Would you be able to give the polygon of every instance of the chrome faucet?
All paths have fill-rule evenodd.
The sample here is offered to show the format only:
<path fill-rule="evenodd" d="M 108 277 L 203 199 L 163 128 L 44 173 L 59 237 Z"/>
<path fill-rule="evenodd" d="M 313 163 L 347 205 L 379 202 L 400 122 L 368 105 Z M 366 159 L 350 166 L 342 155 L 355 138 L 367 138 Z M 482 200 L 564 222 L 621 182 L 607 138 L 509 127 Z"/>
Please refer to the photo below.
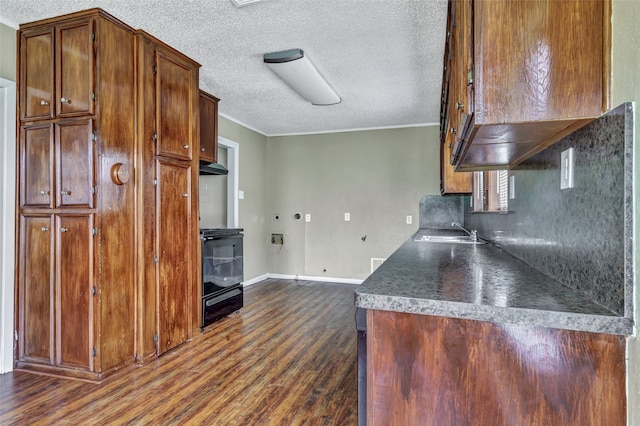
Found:
<path fill-rule="evenodd" d="M 459 228 L 469 234 L 471 240 L 475 242 L 478 241 L 477 231 L 476 230 L 472 230 L 470 231 L 463 227 L 460 223 L 456 222 L 452 222 L 451 226 Z"/>

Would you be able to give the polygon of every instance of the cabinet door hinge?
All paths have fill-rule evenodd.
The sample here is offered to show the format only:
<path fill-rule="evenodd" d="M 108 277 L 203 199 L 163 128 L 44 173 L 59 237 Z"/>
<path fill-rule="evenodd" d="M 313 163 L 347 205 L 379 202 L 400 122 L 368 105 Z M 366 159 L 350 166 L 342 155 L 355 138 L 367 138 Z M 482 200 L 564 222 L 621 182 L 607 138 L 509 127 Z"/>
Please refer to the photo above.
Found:
<path fill-rule="evenodd" d="M 92 140 L 94 143 L 97 139 L 97 136 L 95 132 L 92 132 Z"/>
<path fill-rule="evenodd" d="M 92 229 L 92 234 L 93 236 L 97 235 L 97 229 L 98 228 L 94 227 Z"/>
<path fill-rule="evenodd" d="M 156 263 L 156 265 L 159 261 L 158 256 L 156 255 L 154 255 L 154 263 Z"/>
<path fill-rule="evenodd" d="M 14 336 L 16 343 L 18 340 L 18 334 L 17 330 L 14 330 Z"/>
<path fill-rule="evenodd" d="M 91 39 L 94 43 L 96 40 L 96 33 L 94 32 L 92 32 Z"/>
<path fill-rule="evenodd" d="M 91 100 L 94 101 L 96 100 L 96 97 L 95 92 L 92 92 L 91 95 Z"/>
<path fill-rule="evenodd" d="M 157 179 L 154 179 L 153 182 L 153 186 L 156 187 L 157 185 Z"/>
<path fill-rule="evenodd" d="M 153 339 L 154 343 L 158 343 L 158 341 L 159 339 L 157 334 L 154 334 Z"/>
<path fill-rule="evenodd" d="M 92 353 L 93 357 L 96 357 L 97 353 L 95 346 L 93 349 L 92 347 Z"/>
<path fill-rule="evenodd" d="M 92 296 L 96 296 L 97 292 L 97 290 L 95 286 L 93 286 L 91 291 L 92 295 Z"/>
<path fill-rule="evenodd" d="M 152 138 L 154 142 L 157 142 L 158 139 L 157 132 L 154 132 L 153 136 Z"/>
<path fill-rule="evenodd" d="M 92 194 L 95 195 L 97 191 L 97 186 L 93 186 L 92 189 Z"/>
<path fill-rule="evenodd" d="M 470 68 L 467 73 L 467 83 L 468 85 L 472 85 L 473 84 L 474 74 L 473 70 L 474 69 Z"/>
<path fill-rule="evenodd" d="M 157 74 L 157 65 L 154 65 L 153 68 L 153 74 Z"/>

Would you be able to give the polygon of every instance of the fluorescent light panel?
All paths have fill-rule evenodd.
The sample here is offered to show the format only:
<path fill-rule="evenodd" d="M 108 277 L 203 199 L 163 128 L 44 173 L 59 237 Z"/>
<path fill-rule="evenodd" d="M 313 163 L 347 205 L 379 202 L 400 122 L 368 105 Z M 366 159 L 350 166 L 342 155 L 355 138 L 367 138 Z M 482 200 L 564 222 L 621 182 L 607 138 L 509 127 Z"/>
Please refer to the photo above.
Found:
<path fill-rule="evenodd" d="M 278 75 L 284 82 L 305 99 L 315 105 L 331 105 L 340 103 L 341 99 L 323 78 L 301 49 L 290 50 L 265 54 L 263 59 L 266 65 Z"/>
<path fill-rule="evenodd" d="M 261 1 L 263 0 L 230 0 L 234 5 L 235 6 L 238 8 L 250 5 Z"/>

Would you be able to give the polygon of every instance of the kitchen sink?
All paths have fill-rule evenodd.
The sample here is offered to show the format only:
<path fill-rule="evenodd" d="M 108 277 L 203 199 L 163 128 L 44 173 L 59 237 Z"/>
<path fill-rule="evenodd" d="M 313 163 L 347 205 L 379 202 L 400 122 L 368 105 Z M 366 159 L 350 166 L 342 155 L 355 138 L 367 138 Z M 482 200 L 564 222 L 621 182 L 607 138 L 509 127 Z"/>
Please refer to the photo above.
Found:
<path fill-rule="evenodd" d="M 451 236 L 437 235 L 419 235 L 413 240 L 419 242 L 442 243 L 465 244 L 484 244 L 487 242 L 480 240 L 475 240 L 475 241 L 466 235 Z"/>

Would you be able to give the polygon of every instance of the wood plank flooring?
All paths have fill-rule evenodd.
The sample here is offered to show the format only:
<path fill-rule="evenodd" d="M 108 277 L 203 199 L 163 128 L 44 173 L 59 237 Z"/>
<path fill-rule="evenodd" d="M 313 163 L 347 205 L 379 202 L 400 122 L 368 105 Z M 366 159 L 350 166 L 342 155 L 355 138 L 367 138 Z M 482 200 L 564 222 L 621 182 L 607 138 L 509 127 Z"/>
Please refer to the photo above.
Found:
<path fill-rule="evenodd" d="M 245 289 L 245 308 L 215 323 L 199 337 L 145 365 L 128 368 L 98 385 L 16 371 L 0 376 L 0 425 L 117 425 L 121 424 L 134 425 L 357 425 L 357 357 L 353 285 L 286 280 L 267 280 Z"/>

